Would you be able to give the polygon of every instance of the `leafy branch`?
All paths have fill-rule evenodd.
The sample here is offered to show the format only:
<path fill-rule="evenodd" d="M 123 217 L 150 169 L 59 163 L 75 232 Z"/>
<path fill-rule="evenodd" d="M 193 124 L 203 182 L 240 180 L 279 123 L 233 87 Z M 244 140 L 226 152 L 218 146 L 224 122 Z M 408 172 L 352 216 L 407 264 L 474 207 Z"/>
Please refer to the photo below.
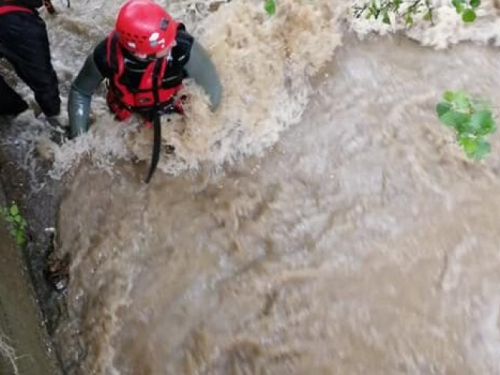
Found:
<path fill-rule="evenodd" d="M 485 136 L 493 133 L 498 130 L 489 105 L 483 101 L 474 100 L 465 93 L 460 91 L 455 92 L 447 91 L 442 95 L 444 100 L 437 105 L 436 110 L 440 121 L 445 125 L 452 128 L 456 131 L 456 137 L 458 142 L 463 148 L 467 156 L 476 160 L 480 160 L 490 152 L 491 148 L 489 142 L 486 141 Z"/>

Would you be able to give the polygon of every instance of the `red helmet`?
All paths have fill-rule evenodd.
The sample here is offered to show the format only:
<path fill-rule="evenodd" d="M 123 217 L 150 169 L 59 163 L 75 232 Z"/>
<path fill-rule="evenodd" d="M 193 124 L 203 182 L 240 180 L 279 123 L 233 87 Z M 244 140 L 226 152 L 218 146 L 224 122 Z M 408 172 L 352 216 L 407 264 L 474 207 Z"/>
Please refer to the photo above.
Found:
<path fill-rule="evenodd" d="M 151 0 L 130 0 L 125 3 L 121 7 L 116 21 L 115 28 L 120 44 L 131 52 L 150 55 L 158 53 L 171 45 L 175 41 L 178 24 L 162 7 Z"/>

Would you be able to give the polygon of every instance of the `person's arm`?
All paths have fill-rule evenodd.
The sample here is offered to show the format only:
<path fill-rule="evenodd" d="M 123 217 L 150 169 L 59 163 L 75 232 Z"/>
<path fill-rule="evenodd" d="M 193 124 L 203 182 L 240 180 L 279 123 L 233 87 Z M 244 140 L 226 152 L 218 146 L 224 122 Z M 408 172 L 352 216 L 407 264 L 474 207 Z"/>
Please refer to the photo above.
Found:
<path fill-rule="evenodd" d="M 216 109 L 220 103 L 222 95 L 222 87 L 215 67 L 205 49 L 195 40 L 193 43 L 190 54 L 190 58 L 184 68 L 186 71 L 189 77 L 194 79 L 196 83 L 203 87 L 210 99 L 212 111 Z"/>
<path fill-rule="evenodd" d="M 76 78 L 72 83 L 68 103 L 68 108 L 70 131 L 71 139 L 83 133 L 88 131 L 89 125 L 89 120 L 90 106 L 93 93 L 98 87 L 104 78 L 97 66 L 94 60 L 93 53 L 87 57 L 84 65 Z"/>

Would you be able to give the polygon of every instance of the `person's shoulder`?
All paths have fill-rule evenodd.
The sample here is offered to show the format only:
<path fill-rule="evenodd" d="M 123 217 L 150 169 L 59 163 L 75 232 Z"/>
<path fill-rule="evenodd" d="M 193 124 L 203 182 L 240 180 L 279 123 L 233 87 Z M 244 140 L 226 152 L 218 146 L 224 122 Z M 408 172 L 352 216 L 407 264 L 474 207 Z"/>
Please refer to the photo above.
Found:
<path fill-rule="evenodd" d="M 108 37 L 99 42 L 94 49 L 93 54 L 94 63 L 104 77 L 109 77 L 112 75 L 112 71 L 109 65 L 107 55 L 107 49 Z"/>
<path fill-rule="evenodd" d="M 180 62 L 185 64 L 189 59 L 192 47 L 194 40 L 193 36 L 186 31 L 183 24 L 179 24 L 179 27 L 177 31 L 176 42 L 176 46 L 172 50 L 172 57 L 176 60 Z"/>
<path fill-rule="evenodd" d="M 176 41 L 177 45 L 180 49 L 186 49 L 190 50 L 192 45 L 194 41 L 194 37 L 186 30 L 185 25 L 181 23 L 178 28 L 177 31 Z"/>

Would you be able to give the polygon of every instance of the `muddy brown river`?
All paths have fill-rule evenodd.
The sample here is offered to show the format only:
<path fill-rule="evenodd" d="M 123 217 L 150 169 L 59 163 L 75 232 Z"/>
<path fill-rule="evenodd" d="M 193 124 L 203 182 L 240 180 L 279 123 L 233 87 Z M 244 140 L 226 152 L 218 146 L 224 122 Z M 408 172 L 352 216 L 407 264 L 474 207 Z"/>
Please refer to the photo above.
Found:
<path fill-rule="evenodd" d="M 386 31 L 382 25 L 350 18 L 347 4 L 323 0 L 305 3 L 283 0 L 274 19 L 266 16 L 259 2 L 233 0 L 210 13 L 207 5 L 184 2 L 171 3 L 172 14 L 183 19 L 210 52 L 220 72 L 226 99 L 218 113 L 209 114 L 203 96 L 192 86 L 192 108 L 186 119 L 175 118 L 165 125 L 164 139 L 177 147 L 175 156 L 165 155 L 151 185 L 142 183 L 150 156 L 151 134 L 131 124 L 112 124 L 99 92 L 93 103 L 95 122 L 93 132 L 56 150 L 52 177 L 67 179 L 58 219 L 58 255 L 71 257 L 67 302 L 69 318 L 56 331 L 56 345 L 64 361 L 78 364 L 71 374 L 147 375 L 180 374 L 353 374 L 421 374 L 500 375 L 500 178 L 499 135 L 491 136 L 492 152 L 483 162 L 468 161 L 450 131 L 439 123 L 434 110 L 445 89 L 460 90 L 491 100 L 496 112 L 499 106 L 500 60 L 496 40 L 500 26 L 493 3 L 484 2 L 475 25 L 463 25 L 446 1 L 436 1 L 436 26 L 419 23 L 405 34 L 377 36 L 369 30 Z M 50 22 L 56 64 L 66 87 L 95 41 L 107 33 L 120 2 L 89 1 L 72 7 Z"/>

